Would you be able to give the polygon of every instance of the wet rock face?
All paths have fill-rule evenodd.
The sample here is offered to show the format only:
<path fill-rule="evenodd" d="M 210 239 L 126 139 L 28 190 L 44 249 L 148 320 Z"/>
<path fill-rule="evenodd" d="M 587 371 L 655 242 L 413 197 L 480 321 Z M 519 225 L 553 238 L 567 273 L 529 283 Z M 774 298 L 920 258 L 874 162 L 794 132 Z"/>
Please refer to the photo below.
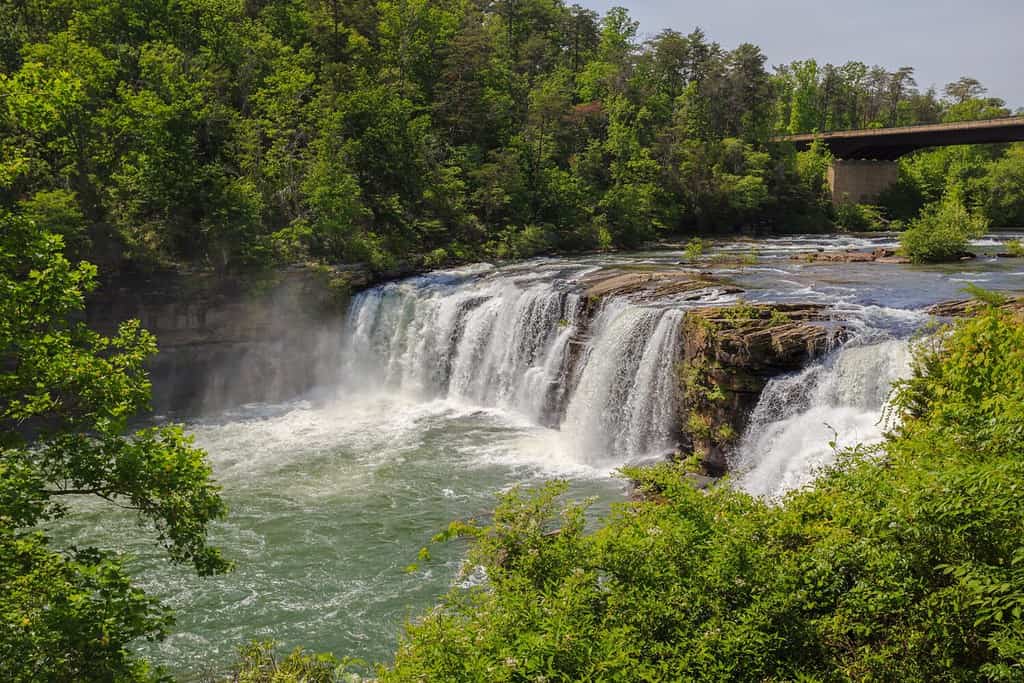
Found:
<path fill-rule="evenodd" d="M 744 430 L 765 386 L 772 377 L 800 369 L 813 359 L 824 354 L 845 337 L 845 328 L 829 319 L 823 307 L 815 305 L 788 304 L 755 306 L 740 304 L 733 307 L 702 308 L 689 312 L 684 322 L 683 344 L 680 380 L 682 387 L 681 419 L 684 444 L 698 456 L 705 471 L 716 477 L 726 472 L 728 451 Z"/>
<path fill-rule="evenodd" d="M 156 336 L 159 352 L 148 364 L 153 387 L 153 409 L 158 413 L 198 414 L 228 409 L 248 402 L 289 400 L 307 391 L 337 367 L 337 341 L 348 280 L 338 274 L 297 269 L 275 274 L 271 281 L 233 280 L 201 274 L 172 273 L 146 279 L 122 277 L 107 283 L 89 299 L 85 318 L 92 328 L 110 334 L 122 320 L 139 319 L 144 327 Z"/>

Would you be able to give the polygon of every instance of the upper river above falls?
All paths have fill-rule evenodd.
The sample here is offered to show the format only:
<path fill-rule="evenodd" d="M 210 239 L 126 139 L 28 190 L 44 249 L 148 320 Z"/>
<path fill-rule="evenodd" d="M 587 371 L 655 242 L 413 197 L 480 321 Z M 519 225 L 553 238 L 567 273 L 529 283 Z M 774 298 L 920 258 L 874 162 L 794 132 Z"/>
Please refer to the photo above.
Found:
<path fill-rule="evenodd" d="M 662 455 L 674 446 L 673 425 L 679 420 L 671 389 L 680 343 L 680 321 L 687 308 L 745 301 L 821 303 L 851 331 L 849 341 L 804 369 L 770 381 L 733 456 L 734 483 L 758 495 L 776 496 L 811 479 L 815 468 L 829 461 L 834 434 L 841 445 L 881 439 L 880 415 L 892 381 L 909 370 L 909 338 L 929 321 L 925 306 L 961 297 L 968 282 L 996 290 L 1024 291 L 1024 259 L 994 258 L 1000 244 L 1021 234 L 998 233 L 971 246 L 980 258 L 941 266 L 864 263 L 809 263 L 792 255 L 826 249 L 893 247 L 894 237 L 814 236 L 716 242 L 706 255 L 757 253 L 756 263 L 701 266 L 724 286 L 648 301 L 611 297 L 592 317 L 583 343 L 573 335 L 586 304 L 578 282 L 599 268 L 688 270 L 678 250 L 538 259 L 498 268 L 484 264 L 423 275 L 358 293 L 337 339 L 340 360 L 311 395 L 284 404 L 257 404 L 189 420 L 187 426 L 208 454 L 231 511 L 212 536 L 238 568 L 225 576 L 199 580 L 184 567 L 172 567 L 129 517 L 91 503 L 58 532 L 103 547 L 129 547 L 142 587 L 169 602 L 179 615 L 173 634 L 162 643 L 144 645 L 148 655 L 185 680 L 197 680 L 228 667 L 237 646 L 253 639 L 270 639 L 370 661 L 389 661 L 403 621 L 427 610 L 454 581 L 466 545 L 456 542 L 433 550 L 434 559 L 412 574 L 404 571 L 431 537 L 454 519 L 486 519 L 497 492 L 516 484 L 533 485 L 557 477 L 570 479 L 573 497 L 596 496 L 595 518 L 624 497 L 627 484 L 613 473 L 626 462 Z"/>

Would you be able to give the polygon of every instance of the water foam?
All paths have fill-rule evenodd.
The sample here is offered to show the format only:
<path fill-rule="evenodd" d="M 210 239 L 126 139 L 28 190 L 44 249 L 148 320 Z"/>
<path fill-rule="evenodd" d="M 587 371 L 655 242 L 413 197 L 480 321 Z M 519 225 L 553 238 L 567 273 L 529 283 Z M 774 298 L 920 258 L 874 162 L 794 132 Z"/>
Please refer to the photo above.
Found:
<path fill-rule="evenodd" d="M 834 461 L 834 452 L 829 443 L 834 442 L 837 448 L 880 442 L 883 437 L 882 415 L 894 381 L 909 374 L 911 356 L 909 343 L 904 340 L 889 340 L 879 343 L 846 345 L 821 362 L 795 374 L 772 380 L 764 390 L 739 446 L 733 468 L 737 473 L 737 485 L 753 494 L 774 497 L 813 481 L 816 471 Z"/>

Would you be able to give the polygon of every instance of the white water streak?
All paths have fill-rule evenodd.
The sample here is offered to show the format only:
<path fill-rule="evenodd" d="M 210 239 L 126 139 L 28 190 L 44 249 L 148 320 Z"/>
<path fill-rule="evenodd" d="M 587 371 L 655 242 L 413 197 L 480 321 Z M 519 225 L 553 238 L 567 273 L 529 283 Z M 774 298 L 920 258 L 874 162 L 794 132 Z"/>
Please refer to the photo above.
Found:
<path fill-rule="evenodd" d="M 878 344 L 845 346 L 822 362 L 793 375 L 772 380 L 764 390 L 739 447 L 733 467 L 738 473 L 738 485 L 752 494 L 774 497 L 809 483 L 820 468 L 833 463 L 834 453 L 828 442 L 835 441 L 838 448 L 879 442 L 883 436 L 882 414 L 894 381 L 909 374 L 911 354 L 908 341 L 889 340 Z"/>

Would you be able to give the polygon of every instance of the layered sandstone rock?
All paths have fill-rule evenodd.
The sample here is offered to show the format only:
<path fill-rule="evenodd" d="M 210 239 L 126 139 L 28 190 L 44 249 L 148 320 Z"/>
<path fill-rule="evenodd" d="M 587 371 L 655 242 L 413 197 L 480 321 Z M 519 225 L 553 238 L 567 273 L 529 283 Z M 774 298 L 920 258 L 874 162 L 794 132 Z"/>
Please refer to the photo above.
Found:
<path fill-rule="evenodd" d="M 200 413 L 221 410 L 250 402 L 288 400 L 309 390 L 338 368 L 338 333 L 350 289 L 364 283 L 361 271 L 294 268 L 265 279 L 234 279 L 198 273 L 169 273 L 143 278 L 122 277 L 107 283 L 89 299 L 85 316 L 91 327 L 106 333 L 113 332 L 121 320 L 136 319 L 157 337 L 159 353 L 148 362 L 153 386 L 153 408 L 158 412 Z"/>
<path fill-rule="evenodd" d="M 726 472 L 728 451 L 744 430 L 766 384 L 773 377 L 798 370 L 825 353 L 845 337 L 847 331 L 840 323 L 830 320 L 823 306 L 800 304 L 752 305 L 741 304 L 737 306 L 703 308 L 688 312 L 684 325 L 680 380 L 682 389 L 681 420 L 684 447 L 698 455 L 705 472 L 717 476 Z"/>
<path fill-rule="evenodd" d="M 911 259 L 898 255 L 895 250 L 884 248 L 877 248 L 870 252 L 852 250 L 807 252 L 793 255 L 790 260 L 798 260 L 810 262 L 838 262 L 842 263 L 861 262 L 872 262 L 894 264 L 911 264 Z"/>

